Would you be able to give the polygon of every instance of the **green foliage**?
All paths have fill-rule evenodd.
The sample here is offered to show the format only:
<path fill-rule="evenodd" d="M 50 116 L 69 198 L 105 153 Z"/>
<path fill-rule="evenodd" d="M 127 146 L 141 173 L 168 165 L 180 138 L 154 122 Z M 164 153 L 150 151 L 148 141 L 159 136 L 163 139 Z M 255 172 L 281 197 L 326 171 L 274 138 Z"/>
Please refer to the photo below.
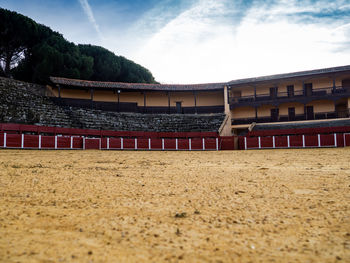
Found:
<path fill-rule="evenodd" d="M 103 47 L 88 45 L 76 45 L 64 39 L 62 35 L 57 32 L 52 31 L 49 27 L 38 24 L 29 18 L 16 13 L 0 8 L 0 20 L 5 22 L 0 24 L 0 55 L 1 63 L 3 67 L 0 71 L 0 75 L 13 76 L 18 79 L 43 84 L 49 83 L 49 77 L 52 76 L 103 81 L 137 82 L 144 83 L 155 83 L 154 77 L 147 69 L 123 57 L 116 55 Z"/>
<path fill-rule="evenodd" d="M 121 56 L 117 56 L 112 52 L 102 47 L 90 45 L 79 45 L 80 52 L 87 56 L 93 57 L 94 61 L 93 70 L 93 74 L 90 80 L 107 81 L 127 82 L 134 83 L 155 83 L 154 77 L 152 75 L 147 69 Z"/>
<path fill-rule="evenodd" d="M 3 67 L 3 72 L 6 76 L 10 76 L 11 67 L 13 67 L 20 61 L 24 54 L 27 48 L 33 44 L 36 40 L 37 34 L 37 24 L 32 20 L 22 15 L 0 8 L 0 60 Z"/>

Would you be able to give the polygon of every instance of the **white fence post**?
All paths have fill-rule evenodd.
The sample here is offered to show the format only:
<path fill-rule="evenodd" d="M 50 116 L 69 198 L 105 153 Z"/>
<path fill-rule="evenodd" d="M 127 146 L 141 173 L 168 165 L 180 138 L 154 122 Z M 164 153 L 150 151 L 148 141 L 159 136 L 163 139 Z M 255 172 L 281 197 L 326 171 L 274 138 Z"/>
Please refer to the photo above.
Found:
<path fill-rule="evenodd" d="M 135 138 L 135 150 L 137 150 L 137 138 Z"/>
<path fill-rule="evenodd" d="M 261 149 L 261 137 L 259 135 L 258 140 L 259 149 Z"/>
<path fill-rule="evenodd" d="M 206 139 L 202 138 L 202 144 L 203 152 L 205 149 L 205 140 Z"/>
<path fill-rule="evenodd" d="M 244 137 L 244 142 L 245 150 L 247 150 L 247 137 Z"/>
<path fill-rule="evenodd" d="M 7 135 L 8 134 L 4 133 L 4 148 L 8 147 L 7 146 L 6 143 Z"/>
<path fill-rule="evenodd" d="M 218 142 L 218 138 L 216 138 L 216 150 L 217 152 L 219 147 Z"/>
<path fill-rule="evenodd" d="M 21 139 L 21 147 L 23 150 L 24 146 L 24 135 L 22 132 Z"/>
<path fill-rule="evenodd" d="M 321 143 L 320 134 L 318 134 L 318 147 L 321 147 Z"/>
<path fill-rule="evenodd" d="M 70 139 L 70 148 L 73 149 L 73 136 L 71 136 Z"/>
<path fill-rule="evenodd" d="M 176 150 L 178 150 L 178 138 L 176 138 Z"/>
<path fill-rule="evenodd" d="M 99 141 L 99 150 L 103 149 L 102 148 L 102 138 L 100 136 Z"/>
<path fill-rule="evenodd" d="M 305 148 L 305 135 L 302 135 L 303 148 Z"/>
<path fill-rule="evenodd" d="M 42 141 L 41 139 L 41 135 L 39 135 L 39 147 L 37 148 L 41 149 L 41 145 Z"/>
<path fill-rule="evenodd" d="M 149 138 L 148 142 L 149 150 L 151 150 L 151 138 Z"/>
<path fill-rule="evenodd" d="M 273 148 L 275 148 L 275 136 L 273 136 Z"/>
<path fill-rule="evenodd" d="M 190 137 L 189 139 L 189 150 L 191 151 L 192 150 L 191 139 Z"/>
<path fill-rule="evenodd" d="M 123 138 L 121 136 L 121 148 L 123 151 L 124 147 L 123 142 Z"/>
<path fill-rule="evenodd" d="M 83 150 L 85 150 L 85 137 L 83 137 Z"/>
<path fill-rule="evenodd" d="M 164 150 L 164 138 L 162 138 L 162 150 Z"/>
<path fill-rule="evenodd" d="M 288 134 L 287 139 L 287 148 L 290 148 L 290 137 Z"/>
<path fill-rule="evenodd" d="M 335 132 L 334 135 L 334 146 L 337 147 L 337 136 Z"/>
<path fill-rule="evenodd" d="M 107 141 L 107 148 L 109 151 L 110 147 L 110 138 L 108 136 Z"/>
<path fill-rule="evenodd" d="M 57 149 L 57 135 L 55 135 L 55 149 Z M 85 150 L 85 146 L 84 144 L 84 148 Z"/>

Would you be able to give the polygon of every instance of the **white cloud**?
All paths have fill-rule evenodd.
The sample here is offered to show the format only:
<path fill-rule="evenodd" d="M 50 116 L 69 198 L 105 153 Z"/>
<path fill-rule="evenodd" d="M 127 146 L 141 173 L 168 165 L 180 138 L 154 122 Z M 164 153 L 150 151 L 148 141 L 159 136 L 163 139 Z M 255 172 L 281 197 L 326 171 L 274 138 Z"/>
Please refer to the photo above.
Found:
<path fill-rule="evenodd" d="M 299 5 L 297 1 L 281 1 L 277 4 L 267 5 L 255 4 L 244 13 L 229 0 L 216 1 L 212 0 L 199 0 L 190 9 L 186 10 L 173 19 L 152 36 L 145 45 L 136 52 L 129 54 L 130 57 L 150 69 L 158 81 L 172 83 L 186 83 L 219 82 L 240 78 L 318 68 L 335 66 L 348 64 L 350 60 L 350 51 L 341 49 L 341 44 L 349 40 L 349 28 L 343 20 L 325 23 L 313 22 L 305 23 L 296 19 L 299 13 L 326 9 L 321 2 L 316 5 L 310 4 Z M 226 18 L 237 16 L 237 14 L 243 17 L 231 23 Z M 345 8 L 341 0 L 339 6 Z M 336 8 L 333 3 L 332 8 Z"/>
<path fill-rule="evenodd" d="M 84 12 L 88 18 L 88 19 L 95 29 L 96 31 L 99 35 L 101 38 L 101 32 L 93 14 L 91 7 L 88 2 L 88 0 L 79 0 L 80 3 L 84 11 Z"/>

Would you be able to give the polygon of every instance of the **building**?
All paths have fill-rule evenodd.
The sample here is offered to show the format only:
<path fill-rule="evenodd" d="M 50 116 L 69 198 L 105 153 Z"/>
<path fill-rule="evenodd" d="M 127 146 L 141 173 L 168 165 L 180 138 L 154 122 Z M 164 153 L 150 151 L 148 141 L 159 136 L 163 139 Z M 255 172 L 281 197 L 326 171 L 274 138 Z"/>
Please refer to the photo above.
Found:
<path fill-rule="evenodd" d="M 349 118 L 350 100 L 350 65 L 345 66 L 251 78 L 234 80 L 226 83 L 219 83 L 187 85 L 141 84 L 89 81 L 51 77 L 52 84 L 51 90 L 52 94 L 60 104 L 84 107 L 90 107 L 113 111 L 147 113 L 182 114 L 195 114 L 226 113 L 227 117 L 224 121 L 225 128 L 221 130 L 222 135 L 239 135 L 246 132 L 251 125 L 257 123 L 300 123 L 330 119 Z"/>

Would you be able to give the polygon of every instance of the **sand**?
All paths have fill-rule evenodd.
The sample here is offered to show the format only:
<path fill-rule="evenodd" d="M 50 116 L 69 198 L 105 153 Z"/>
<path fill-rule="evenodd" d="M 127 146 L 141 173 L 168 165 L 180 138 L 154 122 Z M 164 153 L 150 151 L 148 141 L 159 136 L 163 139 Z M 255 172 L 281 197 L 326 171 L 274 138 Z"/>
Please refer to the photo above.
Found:
<path fill-rule="evenodd" d="M 70 151 L 56 151 L 0 150 L 0 262 L 350 262 L 350 148 L 334 149 L 270 150 L 248 151 L 197 152 Z"/>

